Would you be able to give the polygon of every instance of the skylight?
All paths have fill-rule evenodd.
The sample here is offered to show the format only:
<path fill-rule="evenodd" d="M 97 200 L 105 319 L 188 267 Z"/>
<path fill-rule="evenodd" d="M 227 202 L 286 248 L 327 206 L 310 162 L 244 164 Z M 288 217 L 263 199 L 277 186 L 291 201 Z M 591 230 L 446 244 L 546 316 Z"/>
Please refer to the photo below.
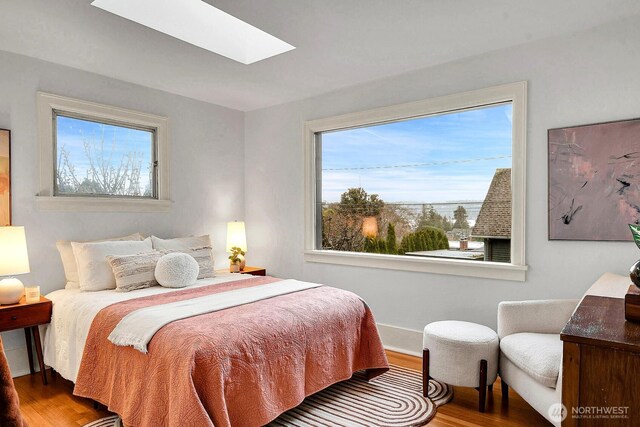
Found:
<path fill-rule="evenodd" d="M 249 64 L 295 49 L 295 47 L 271 35 L 200 0 L 94 0 L 91 4 L 99 8 L 189 43 L 244 64 Z"/>

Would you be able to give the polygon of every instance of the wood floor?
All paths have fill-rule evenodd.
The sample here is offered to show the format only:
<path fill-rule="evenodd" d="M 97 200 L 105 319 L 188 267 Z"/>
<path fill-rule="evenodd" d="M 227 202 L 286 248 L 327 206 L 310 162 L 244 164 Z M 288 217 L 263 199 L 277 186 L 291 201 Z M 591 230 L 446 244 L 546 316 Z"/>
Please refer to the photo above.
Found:
<path fill-rule="evenodd" d="M 28 375 L 15 379 L 23 413 L 31 427 L 77 427 L 110 414 L 103 410 L 94 410 L 92 401 L 72 396 L 72 383 L 57 376 L 54 380 L 49 376 L 50 381 L 48 386 L 43 386 L 39 375 Z M 549 426 L 550 424 L 515 393 L 510 391 L 508 405 L 502 404 L 501 388 L 498 379 L 487 399 L 487 410 L 484 414 L 477 411 L 478 393 L 475 389 L 455 387 L 454 392 L 454 400 L 438 409 L 436 417 L 429 423 L 429 427 L 439 427 L 462 426 L 470 427 L 515 426 Z M 421 370 L 421 358 L 388 351 L 389 363 L 417 370 Z"/>

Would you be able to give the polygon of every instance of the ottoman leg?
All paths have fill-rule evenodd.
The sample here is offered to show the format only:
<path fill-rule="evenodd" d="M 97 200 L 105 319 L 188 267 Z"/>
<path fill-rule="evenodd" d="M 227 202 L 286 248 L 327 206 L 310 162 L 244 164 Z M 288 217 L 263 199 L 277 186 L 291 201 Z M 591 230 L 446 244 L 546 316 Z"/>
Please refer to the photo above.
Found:
<path fill-rule="evenodd" d="M 487 390 L 487 361 L 483 359 L 480 362 L 479 385 L 479 411 L 485 413 L 485 406 Z"/>
<path fill-rule="evenodd" d="M 423 349 L 422 377 L 423 393 L 423 397 L 428 397 L 429 381 L 429 349 Z"/>
<path fill-rule="evenodd" d="M 509 390 L 508 384 L 501 378 L 501 382 L 502 400 L 504 402 L 508 402 Z"/>

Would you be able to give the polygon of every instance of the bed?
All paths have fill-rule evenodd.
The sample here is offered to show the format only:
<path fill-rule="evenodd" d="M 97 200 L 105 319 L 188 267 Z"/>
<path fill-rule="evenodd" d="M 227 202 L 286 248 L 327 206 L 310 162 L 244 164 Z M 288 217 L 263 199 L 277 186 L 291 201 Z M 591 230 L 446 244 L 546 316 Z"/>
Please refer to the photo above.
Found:
<path fill-rule="evenodd" d="M 202 298 L 216 298 L 245 290 L 284 284 L 279 279 L 225 273 L 212 279 L 204 279 L 185 289 L 170 289 L 157 286 L 125 293 L 115 291 L 81 292 L 76 289 L 57 290 L 46 296 L 53 301 L 53 317 L 45 335 L 44 346 L 45 362 L 65 378 L 75 383 L 74 394 L 96 400 L 120 415 L 127 426 L 257 426 L 266 424 L 285 411 L 298 405 L 306 397 L 337 382 L 350 378 L 355 371 L 366 370 L 369 378 L 381 374 L 389 367 L 370 308 L 353 293 L 326 286 L 316 286 L 170 322 L 157 331 L 148 344 L 147 354 L 130 346 L 114 345 L 109 339 L 110 334 L 131 316 L 147 310 L 167 307 L 173 303 Z"/>

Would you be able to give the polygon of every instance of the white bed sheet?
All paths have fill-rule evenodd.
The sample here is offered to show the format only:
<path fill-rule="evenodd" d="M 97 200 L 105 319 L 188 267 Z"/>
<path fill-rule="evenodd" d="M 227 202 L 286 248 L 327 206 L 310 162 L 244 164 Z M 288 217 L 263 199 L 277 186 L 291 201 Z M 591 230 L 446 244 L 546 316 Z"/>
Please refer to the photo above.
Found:
<path fill-rule="evenodd" d="M 87 337 L 93 320 L 100 310 L 112 304 L 136 298 L 182 290 L 185 288 L 165 288 L 156 286 L 129 292 L 118 292 L 111 290 L 92 292 L 82 292 L 78 289 L 61 289 L 50 293 L 45 296 L 53 302 L 53 310 L 51 323 L 46 328 L 44 340 L 44 363 L 53 368 L 63 377 L 75 383 L 80 365 Z M 198 280 L 192 287 L 223 283 L 250 278 L 251 276 L 227 273 L 229 274 L 220 274 L 213 278 Z"/>

